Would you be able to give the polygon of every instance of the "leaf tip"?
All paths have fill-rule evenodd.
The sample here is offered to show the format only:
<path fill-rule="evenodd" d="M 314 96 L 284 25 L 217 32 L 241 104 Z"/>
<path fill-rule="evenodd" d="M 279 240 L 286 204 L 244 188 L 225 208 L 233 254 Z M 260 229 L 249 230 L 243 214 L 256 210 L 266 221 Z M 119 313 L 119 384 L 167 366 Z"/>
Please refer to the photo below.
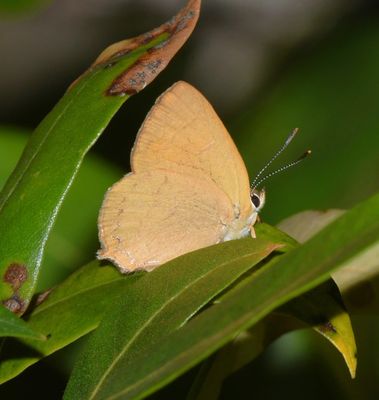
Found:
<path fill-rule="evenodd" d="M 162 36 L 164 40 L 147 50 L 146 54 L 140 57 L 137 62 L 115 79 L 107 91 L 107 95 L 131 95 L 139 92 L 158 76 L 159 73 L 167 66 L 169 62 L 186 41 L 191 34 L 197 22 L 200 11 L 201 0 L 190 0 L 184 8 L 176 15 L 167 22 L 149 32 L 128 40 L 117 43 L 111 46 L 104 51 L 95 62 L 95 65 L 99 63 L 107 63 L 116 57 L 126 54 L 142 45 L 145 46 Z"/>
<path fill-rule="evenodd" d="M 109 46 L 100 54 L 90 68 L 70 85 L 68 90 L 72 89 L 81 79 L 85 75 L 96 67 L 106 69 L 115 65 L 120 58 L 143 46 L 146 48 L 145 53 L 139 57 L 137 61 L 119 75 L 104 92 L 109 96 L 122 96 L 131 95 L 137 93 L 143 89 L 158 76 L 159 73 L 164 69 L 190 36 L 198 20 L 200 12 L 201 0 L 189 0 L 184 8 L 183 8 L 173 17 L 169 21 L 150 31 L 133 38 L 120 41 Z"/>

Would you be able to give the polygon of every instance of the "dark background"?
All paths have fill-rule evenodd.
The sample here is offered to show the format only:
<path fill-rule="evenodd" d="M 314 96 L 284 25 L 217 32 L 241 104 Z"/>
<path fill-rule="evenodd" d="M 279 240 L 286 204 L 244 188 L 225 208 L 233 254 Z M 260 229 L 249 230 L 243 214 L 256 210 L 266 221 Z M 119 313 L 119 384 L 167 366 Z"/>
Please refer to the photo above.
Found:
<path fill-rule="evenodd" d="M 139 126 L 157 96 L 176 80 L 187 80 L 201 90 L 214 106 L 235 140 L 249 170 L 250 176 L 254 175 L 273 154 L 295 126 L 302 131 L 278 163 L 290 161 L 310 147 L 313 155 L 300 166 L 267 182 L 267 202 L 261 217 L 269 223 L 275 224 L 285 217 L 306 209 L 349 208 L 379 189 L 379 4 L 375 1 L 353 0 L 204 0 L 199 24 L 189 41 L 163 73 L 141 93 L 127 101 L 108 127 L 87 158 L 69 195 L 48 245 L 40 290 L 58 282 L 71 271 L 93 258 L 98 245 L 96 235 L 96 219 L 104 190 L 129 170 L 129 153 Z M 110 43 L 134 36 L 161 24 L 178 11 L 185 2 L 170 0 L 114 0 L 0 1 L 0 187 L 13 167 L 28 136 L 64 93 L 67 87 L 96 57 Z M 359 358 L 357 379 L 351 382 L 340 355 L 324 340 L 312 332 L 291 333 L 279 340 L 252 364 L 225 382 L 222 399 L 275 399 L 281 397 L 296 399 L 379 399 L 378 319 L 372 316 L 353 316 L 353 323 L 357 335 Z M 70 353 L 61 351 L 2 387 L 8 398 L 20 398 L 20 390 L 39 394 L 39 398 L 59 398 L 79 345 L 74 344 Z M 155 398 L 184 398 L 182 390 L 189 384 L 193 375 L 193 371 Z"/>

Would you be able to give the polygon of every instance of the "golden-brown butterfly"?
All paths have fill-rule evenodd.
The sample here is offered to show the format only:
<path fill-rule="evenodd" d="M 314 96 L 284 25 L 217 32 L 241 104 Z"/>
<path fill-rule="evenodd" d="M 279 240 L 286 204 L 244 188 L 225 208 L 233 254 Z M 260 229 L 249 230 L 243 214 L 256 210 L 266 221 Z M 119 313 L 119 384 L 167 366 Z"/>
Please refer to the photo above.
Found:
<path fill-rule="evenodd" d="M 181 81 L 176 83 L 160 96 L 147 116 L 138 133 L 131 155 L 131 172 L 110 188 L 105 197 L 99 216 L 99 236 L 101 247 L 97 258 L 111 260 L 123 273 L 138 270 L 150 270 L 182 254 L 221 242 L 250 235 L 255 238 L 254 224 L 265 200 L 265 190 L 260 191 L 255 188 L 271 174 L 258 181 L 261 174 L 289 143 L 295 134 L 295 130 L 274 157 L 258 174 L 251 188 L 246 167 L 233 141 L 213 108 L 200 92 L 187 83 Z M 297 160 L 280 170 L 299 162 Z"/>

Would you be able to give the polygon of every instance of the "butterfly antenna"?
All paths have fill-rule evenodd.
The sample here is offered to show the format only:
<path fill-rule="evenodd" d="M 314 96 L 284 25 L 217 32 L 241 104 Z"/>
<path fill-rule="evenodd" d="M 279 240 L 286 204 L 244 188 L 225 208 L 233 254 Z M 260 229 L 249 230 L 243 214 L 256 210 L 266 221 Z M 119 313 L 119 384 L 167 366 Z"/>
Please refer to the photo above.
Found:
<path fill-rule="evenodd" d="M 275 154 L 271 159 L 258 173 L 255 177 L 251 185 L 252 189 L 258 186 L 256 183 L 262 174 L 272 163 L 287 147 L 293 139 L 300 129 L 296 128 L 290 133 L 285 142 L 282 146 Z"/>
<path fill-rule="evenodd" d="M 292 162 L 270 173 L 259 180 L 253 187 L 253 189 L 254 189 L 269 178 L 290 168 L 296 165 L 302 161 L 308 156 L 311 154 L 311 150 L 307 150 L 306 152 L 302 154 L 299 158 Z"/>

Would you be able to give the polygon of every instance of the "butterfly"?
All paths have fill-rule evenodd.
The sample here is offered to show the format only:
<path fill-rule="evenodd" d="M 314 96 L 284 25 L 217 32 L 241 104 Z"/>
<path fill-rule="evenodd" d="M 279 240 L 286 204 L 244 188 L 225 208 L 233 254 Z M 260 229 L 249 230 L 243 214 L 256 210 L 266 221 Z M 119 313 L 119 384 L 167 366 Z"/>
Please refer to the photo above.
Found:
<path fill-rule="evenodd" d="M 131 154 L 131 171 L 107 191 L 99 215 L 98 223 L 101 248 L 98 252 L 98 258 L 110 260 L 124 273 L 140 270 L 149 271 L 166 262 L 183 254 L 218 243 L 247 236 L 255 237 L 254 225 L 258 214 L 265 202 L 265 190 L 251 189 L 247 170 L 235 144 L 211 105 L 199 91 L 186 82 L 178 81 L 159 97 L 147 116 L 138 133 Z M 284 148 L 285 144 L 258 176 Z"/>

